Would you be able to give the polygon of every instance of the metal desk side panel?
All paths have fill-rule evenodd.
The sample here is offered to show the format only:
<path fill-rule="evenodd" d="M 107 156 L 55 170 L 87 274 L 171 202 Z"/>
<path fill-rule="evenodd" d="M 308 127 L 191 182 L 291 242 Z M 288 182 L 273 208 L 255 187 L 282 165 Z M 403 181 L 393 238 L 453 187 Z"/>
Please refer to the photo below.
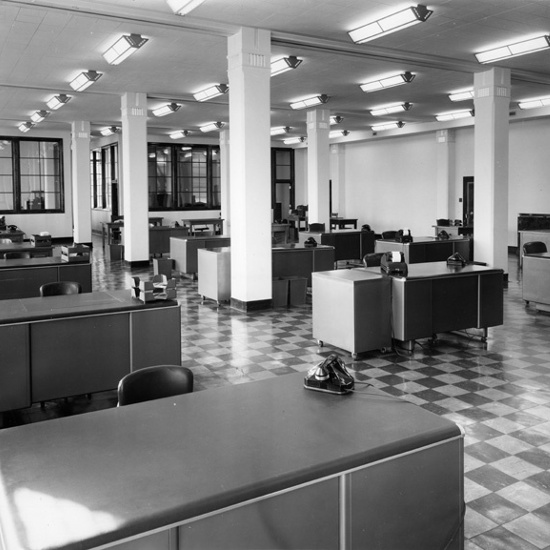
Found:
<path fill-rule="evenodd" d="M 221 248 L 219 249 L 200 249 L 198 252 L 198 293 L 203 297 L 212 299 L 218 302 L 230 300 L 231 296 L 231 256 L 229 248 Z"/>
<path fill-rule="evenodd" d="M 523 260 L 522 295 L 524 300 L 550 306 L 550 257 L 524 255 Z"/>
<path fill-rule="evenodd" d="M 29 326 L 25 324 L 8 326 L 0 326 L 0 348 L 2 352 L 2 357 L 0 369 L 0 412 L 27 407 L 31 405 L 30 373 L 29 334 Z"/>

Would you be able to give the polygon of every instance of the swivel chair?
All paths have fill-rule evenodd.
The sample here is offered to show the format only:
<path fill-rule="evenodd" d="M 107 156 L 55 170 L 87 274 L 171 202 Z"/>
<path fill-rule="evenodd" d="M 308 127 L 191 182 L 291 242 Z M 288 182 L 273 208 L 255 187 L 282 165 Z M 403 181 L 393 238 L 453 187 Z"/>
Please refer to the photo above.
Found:
<path fill-rule="evenodd" d="M 523 253 L 527 255 L 532 254 L 547 253 L 547 247 L 545 243 L 540 241 L 534 241 L 528 242 L 523 244 Z"/>
<path fill-rule="evenodd" d="M 21 258 L 27 259 L 31 258 L 31 253 L 28 251 L 13 251 L 11 252 L 7 252 L 4 254 L 4 258 L 7 259 L 23 259 Z"/>
<path fill-rule="evenodd" d="M 389 230 L 391 231 L 386 231 L 382 232 L 382 239 L 389 240 L 394 240 L 397 234 L 397 231 L 395 230 Z"/>
<path fill-rule="evenodd" d="M 118 399 L 118 406 L 122 406 L 167 397 L 193 392 L 193 373 L 189 368 L 176 365 L 159 365 L 139 369 L 124 376 L 119 382 L 117 391 Z"/>
<path fill-rule="evenodd" d="M 40 290 L 40 296 L 43 297 L 53 296 L 74 294 L 78 294 L 82 292 L 82 288 L 80 283 L 72 281 L 59 281 L 57 282 L 52 282 L 41 285 Z"/>

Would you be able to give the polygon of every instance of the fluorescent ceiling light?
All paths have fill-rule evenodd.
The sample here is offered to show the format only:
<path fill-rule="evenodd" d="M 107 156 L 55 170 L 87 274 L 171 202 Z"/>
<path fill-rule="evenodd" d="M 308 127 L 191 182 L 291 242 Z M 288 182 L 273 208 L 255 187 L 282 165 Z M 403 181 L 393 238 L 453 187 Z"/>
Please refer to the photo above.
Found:
<path fill-rule="evenodd" d="M 381 131 L 393 129 L 397 129 L 402 128 L 405 124 L 404 122 L 400 121 L 391 121 L 393 122 L 389 122 L 373 125 L 371 127 L 373 131 Z"/>
<path fill-rule="evenodd" d="M 421 22 L 425 22 L 434 11 L 428 9 L 423 5 L 418 5 L 409 7 L 363 26 L 348 33 L 353 42 L 360 44 L 388 34 L 408 27 Z"/>
<path fill-rule="evenodd" d="M 192 95 L 198 101 L 202 102 L 224 94 L 228 92 L 229 86 L 225 84 L 217 84 L 219 85 L 214 85 Z"/>
<path fill-rule="evenodd" d="M 39 110 L 32 114 L 30 118 L 33 123 L 38 123 L 44 120 L 49 114 L 49 112 L 44 110 Z"/>
<path fill-rule="evenodd" d="M 90 70 L 81 73 L 77 76 L 70 82 L 70 86 L 76 91 L 82 91 L 98 80 L 103 74 L 94 70 Z"/>
<path fill-rule="evenodd" d="M 370 111 L 370 114 L 374 116 L 381 116 L 409 110 L 412 108 L 412 104 L 407 102 L 405 103 L 392 104 L 377 108 Z"/>
<path fill-rule="evenodd" d="M 344 117 L 343 117 L 339 115 L 333 115 L 335 116 L 330 116 L 330 125 L 339 124 L 344 120 Z"/>
<path fill-rule="evenodd" d="M 329 138 L 333 138 L 344 137 L 350 134 L 350 131 L 346 130 L 337 130 L 329 132 Z"/>
<path fill-rule="evenodd" d="M 144 45 L 149 40 L 143 37 L 139 34 L 122 35 L 103 55 L 107 62 L 112 65 L 117 65 L 119 64 Z"/>
<path fill-rule="evenodd" d="M 190 132 L 187 130 L 180 130 L 169 133 L 169 137 L 172 139 L 178 139 L 183 138 L 188 136 Z"/>
<path fill-rule="evenodd" d="M 100 130 L 101 135 L 105 136 L 109 136 L 114 134 L 118 132 L 119 130 L 119 128 L 115 126 L 108 126 L 110 127 L 106 127 Z"/>
<path fill-rule="evenodd" d="M 274 76 L 296 68 L 301 64 L 303 60 L 298 58 L 295 56 L 291 56 L 287 57 L 284 57 L 271 62 L 271 76 Z"/>
<path fill-rule="evenodd" d="M 531 109 L 538 108 L 550 105 L 550 96 L 529 100 L 523 101 L 518 102 L 518 108 L 526 110 Z"/>
<path fill-rule="evenodd" d="M 284 134 L 289 132 L 290 131 L 290 127 L 286 126 L 287 127 L 275 127 L 271 128 L 270 132 L 271 136 L 275 136 Z"/>
<path fill-rule="evenodd" d="M 322 95 L 315 96 L 301 100 L 290 104 L 291 108 L 296 110 L 316 106 L 327 103 L 330 97 L 322 93 Z"/>
<path fill-rule="evenodd" d="M 205 0 L 166 0 L 169 6 L 175 14 L 184 16 L 202 4 Z"/>
<path fill-rule="evenodd" d="M 174 112 L 175 112 L 180 109 L 181 105 L 176 103 L 170 103 L 153 110 L 152 112 L 154 116 L 160 117 L 165 116 Z"/>
<path fill-rule="evenodd" d="M 363 91 L 368 93 L 400 85 L 406 84 L 412 82 L 416 75 L 409 72 L 398 74 L 371 81 L 364 84 L 360 85 L 360 87 Z"/>
<path fill-rule="evenodd" d="M 545 35 L 534 38 L 526 39 L 515 43 L 502 46 L 489 50 L 475 54 L 475 56 L 480 63 L 487 63 L 499 60 L 522 55 L 550 48 L 550 36 Z"/>
<path fill-rule="evenodd" d="M 468 118 L 473 116 L 473 110 L 462 110 L 458 111 L 443 113 L 436 115 L 436 120 L 441 121 L 447 121 L 456 120 L 464 118 Z"/>
<path fill-rule="evenodd" d="M 306 137 L 302 136 L 298 137 L 293 137 L 283 140 L 283 143 L 289 145 L 301 143 L 305 141 L 306 139 Z"/>
<path fill-rule="evenodd" d="M 454 102 L 462 101 L 472 99 L 474 98 L 474 90 L 472 89 L 466 89 L 468 90 L 457 91 L 459 92 L 454 92 L 448 95 L 449 99 Z"/>
<path fill-rule="evenodd" d="M 222 122 L 213 122 L 200 127 L 201 131 L 205 133 L 208 132 L 221 129 L 224 125 L 224 123 Z"/>
<path fill-rule="evenodd" d="M 19 130 L 24 133 L 28 132 L 33 126 L 34 128 L 34 124 L 30 122 L 23 122 L 25 123 L 21 123 L 18 127 Z"/>
<path fill-rule="evenodd" d="M 46 103 L 47 107 L 52 110 L 56 110 L 58 109 L 70 101 L 72 97 L 65 94 L 60 94 L 51 97 Z"/>

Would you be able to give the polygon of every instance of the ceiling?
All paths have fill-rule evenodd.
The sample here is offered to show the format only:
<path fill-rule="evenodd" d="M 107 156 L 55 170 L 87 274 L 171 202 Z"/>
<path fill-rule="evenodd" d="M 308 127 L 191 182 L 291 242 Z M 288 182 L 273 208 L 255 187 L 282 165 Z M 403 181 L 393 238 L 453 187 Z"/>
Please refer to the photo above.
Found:
<path fill-rule="evenodd" d="M 365 135 L 373 123 L 396 119 L 396 115 L 373 117 L 368 111 L 390 103 L 409 102 L 413 107 L 397 117 L 410 129 L 425 123 L 433 124 L 437 113 L 473 108 L 473 101 L 454 103 L 448 99 L 448 93 L 473 86 L 473 73 L 488 70 L 492 65 L 479 65 L 473 53 L 530 36 L 550 34 L 550 2 L 546 0 L 434 0 L 426 4 L 434 13 L 423 23 L 361 45 L 354 44 L 346 33 L 367 22 L 412 4 L 391 0 L 207 0 L 186 17 L 174 15 L 165 0 L 0 0 L 0 126 L 15 129 L 36 110 L 46 109 L 45 103 L 53 94 L 66 93 L 74 97 L 65 107 L 53 112 L 37 127 L 44 131 L 67 130 L 73 120 L 90 121 L 95 134 L 101 127 L 121 124 L 121 93 L 142 91 L 148 95 L 148 130 L 161 135 L 177 129 L 188 129 L 192 136 L 200 134 L 198 127 L 213 120 L 229 123 L 228 94 L 204 103 L 194 101 L 192 94 L 212 84 L 227 83 L 227 38 L 244 26 L 269 29 L 272 33 L 272 58 L 294 55 L 304 60 L 297 69 L 271 78 L 272 126 L 290 126 L 292 135 L 306 135 L 306 111 L 293 111 L 289 102 L 321 93 L 330 96 L 325 108 L 345 118 L 338 128 L 352 132 L 346 140 Z M 550 49 L 498 63 L 512 70 L 511 111 L 517 111 L 517 101 L 550 95 Z M 101 55 L 119 35 L 132 33 L 142 34 L 149 42 L 118 66 L 110 66 Z M 408 70 L 417 76 L 410 84 L 366 95 L 358 85 L 381 76 Z M 75 93 L 67 83 L 82 70 L 97 70 L 104 75 L 85 92 Z M 162 118 L 153 117 L 150 110 L 173 100 L 183 104 L 178 112 Z M 522 112 L 537 117 L 537 112 Z"/>

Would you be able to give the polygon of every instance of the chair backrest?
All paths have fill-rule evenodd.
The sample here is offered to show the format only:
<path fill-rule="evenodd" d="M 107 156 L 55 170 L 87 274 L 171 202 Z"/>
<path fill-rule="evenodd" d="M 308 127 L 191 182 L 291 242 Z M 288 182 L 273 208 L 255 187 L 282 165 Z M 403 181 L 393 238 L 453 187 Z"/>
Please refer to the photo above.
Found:
<path fill-rule="evenodd" d="M 159 365 L 144 368 L 131 372 L 122 378 L 119 382 L 117 391 L 118 397 L 118 405 L 121 406 L 193 392 L 193 373 L 189 368 L 177 365 Z"/>
<path fill-rule="evenodd" d="M 325 232 L 325 224 L 323 223 L 310 223 L 309 226 L 309 231 L 314 232 Z"/>
<path fill-rule="evenodd" d="M 382 232 L 382 239 L 395 239 L 397 232 L 396 230 L 389 230 L 391 231 L 386 231 Z"/>
<path fill-rule="evenodd" d="M 364 254 L 363 260 L 364 266 L 367 267 L 373 267 L 380 266 L 381 264 L 381 259 L 384 254 L 385 253 L 369 253 L 365 255 Z"/>
<path fill-rule="evenodd" d="M 534 254 L 543 253 L 547 252 L 547 247 L 545 243 L 540 241 L 534 241 L 528 242 L 523 244 L 523 254 Z"/>
<path fill-rule="evenodd" d="M 82 292 L 82 287 L 80 283 L 72 281 L 61 281 L 48 283 L 43 284 L 40 288 L 40 296 L 44 297 L 61 295 L 78 294 Z"/>
<path fill-rule="evenodd" d="M 12 244 L 13 241 L 9 238 L 0 238 L 0 244 Z"/>
<path fill-rule="evenodd" d="M 28 251 L 13 251 L 11 252 L 5 252 L 4 254 L 4 258 L 6 259 L 10 259 L 31 258 L 31 253 Z"/>

